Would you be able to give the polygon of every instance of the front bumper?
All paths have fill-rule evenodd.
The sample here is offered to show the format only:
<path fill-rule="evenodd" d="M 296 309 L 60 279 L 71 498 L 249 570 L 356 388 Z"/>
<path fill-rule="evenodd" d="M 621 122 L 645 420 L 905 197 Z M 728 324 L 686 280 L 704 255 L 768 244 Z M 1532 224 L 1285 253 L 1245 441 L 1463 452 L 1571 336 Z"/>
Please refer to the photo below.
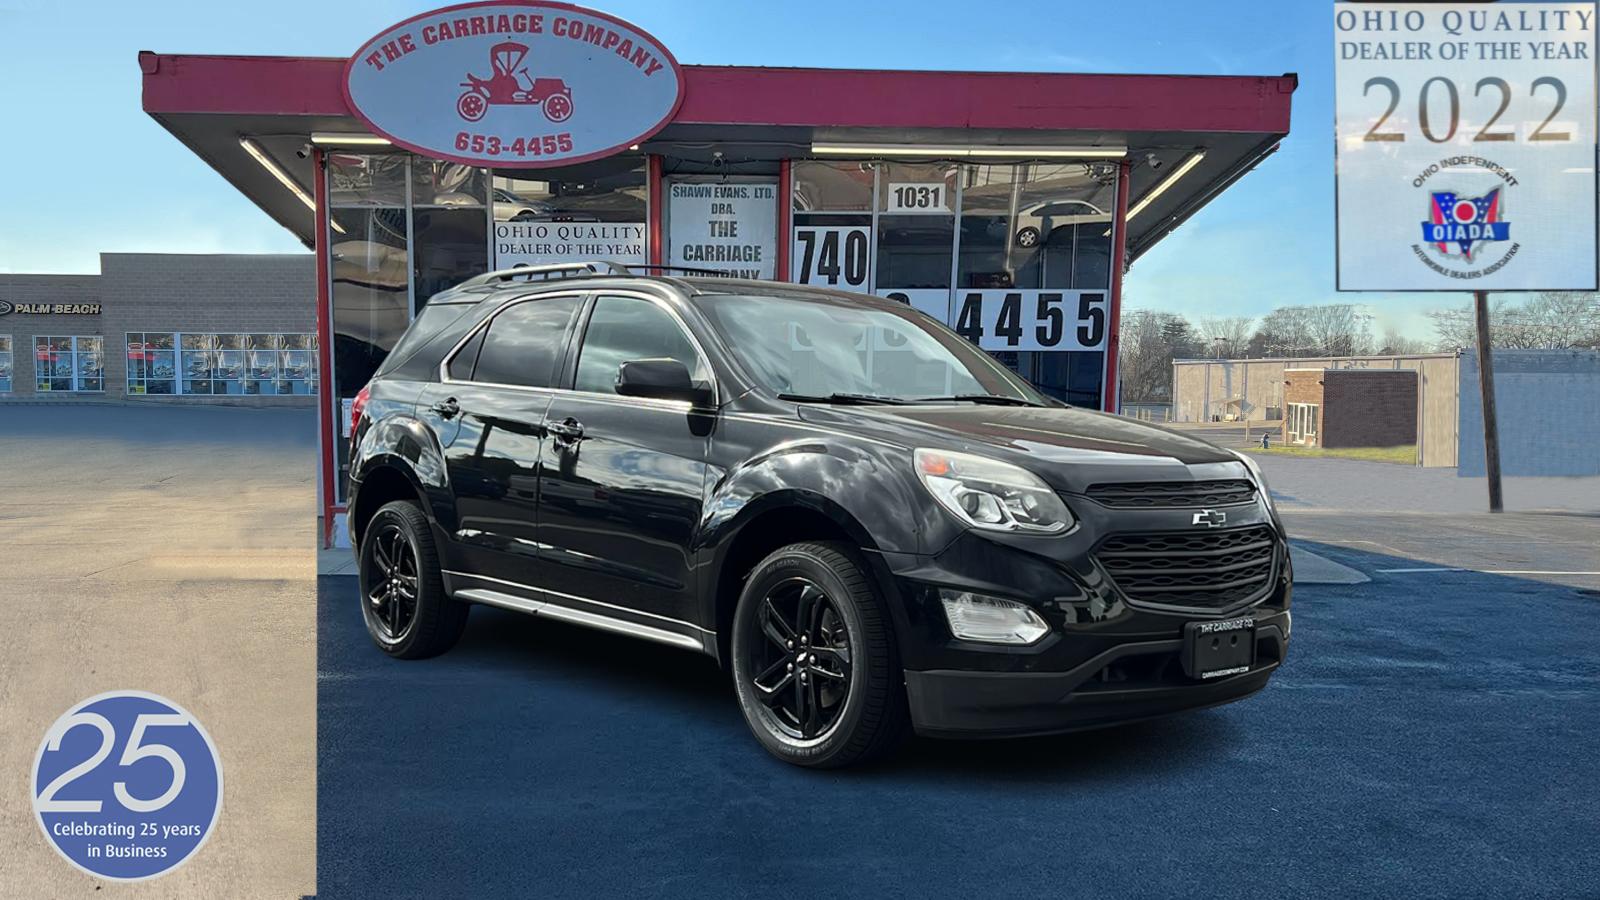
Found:
<path fill-rule="evenodd" d="M 1118 644 L 1065 671 L 1035 671 L 909 670 L 905 673 L 912 721 L 919 734 L 938 737 L 999 737 L 1054 733 L 1115 725 L 1235 701 L 1261 690 L 1284 659 L 1287 646 L 1287 611 L 1256 617 L 1257 663 L 1247 672 L 1201 683 L 1184 675 L 1180 660 L 1182 638 L 1131 641 Z"/>
<path fill-rule="evenodd" d="M 1084 514 L 1101 518 L 1061 538 L 1035 539 L 967 533 L 932 555 L 882 553 L 879 572 L 886 593 L 900 601 L 892 604 L 913 722 L 919 733 L 938 736 L 1006 736 L 1061 732 L 1116 724 L 1239 700 L 1263 688 L 1286 654 L 1290 633 L 1292 567 L 1280 529 L 1268 588 L 1263 596 L 1212 609 L 1186 609 L 1132 601 L 1117 588 L 1093 551 L 1104 535 L 1174 530 L 1158 511 L 1139 518 L 1123 512 L 1114 520 L 1084 505 Z M 942 588 L 1008 599 L 1028 606 L 1048 624 L 1048 635 L 1025 647 L 985 644 L 954 638 L 938 598 Z M 1191 622 L 1246 616 L 1256 620 L 1256 661 L 1249 671 L 1204 682 L 1188 677 L 1182 663 L 1184 627 Z M 1243 529 L 1269 523 L 1264 510 L 1253 520 L 1246 509 L 1230 510 Z"/>

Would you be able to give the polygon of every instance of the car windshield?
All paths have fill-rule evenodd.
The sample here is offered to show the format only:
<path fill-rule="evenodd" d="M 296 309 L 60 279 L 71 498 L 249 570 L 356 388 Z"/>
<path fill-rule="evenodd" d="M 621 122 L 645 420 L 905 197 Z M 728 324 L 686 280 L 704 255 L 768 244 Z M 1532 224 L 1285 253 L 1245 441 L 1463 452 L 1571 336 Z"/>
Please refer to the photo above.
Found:
<path fill-rule="evenodd" d="M 959 398 L 971 402 L 1049 403 L 1041 394 L 956 334 L 913 308 L 886 302 L 882 306 L 821 294 L 728 295 L 702 295 L 699 300 L 729 349 L 751 375 L 775 393 L 798 399 L 904 402 Z"/>

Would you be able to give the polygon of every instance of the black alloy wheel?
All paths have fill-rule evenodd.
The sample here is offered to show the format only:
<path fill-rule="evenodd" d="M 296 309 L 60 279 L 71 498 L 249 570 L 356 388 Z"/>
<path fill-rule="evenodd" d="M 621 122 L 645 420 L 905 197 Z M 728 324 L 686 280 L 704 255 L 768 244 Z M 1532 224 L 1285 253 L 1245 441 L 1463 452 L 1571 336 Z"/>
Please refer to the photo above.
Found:
<path fill-rule="evenodd" d="M 374 571 L 365 592 L 369 625 L 380 639 L 389 643 L 398 643 L 408 634 L 416 619 L 420 569 L 416 548 L 399 523 L 386 523 L 373 534 L 372 563 Z"/>
<path fill-rule="evenodd" d="M 804 542 L 779 548 L 755 566 L 744 582 L 732 622 L 730 658 L 737 699 L 748 726 L 766 750 L 784 762 L 807 767 L 835 768 L 869 760 L 890 752 L 909 731 L 908 704 L 887 604 L 855 547 L 837 542 Z"/>
<path fill-rule="evenodd" d="M 848 698 L 851 682 L 851 655 L 848 626 L 823 589 L 802 576 L 779 583 L 766 593 L 756 614 L 765 642 L 751 642 L 749 671 L 756 672 L 751 681 L 775 726 L 791 737 L 809 741 L 823 735 L 835 726 Z"/>
<path fill-rule="evenodd" d="M 453 599 L 446 592 L 430 521 L 417 503 L 396 500 L 381 507 L 362 531 L 359 561 L 360 596 L 363 619 L 370 637 L 383 652 L 399 658 L 418 659 L 443 653 L 457 642 L 464 628 L 470 605 Z"/>

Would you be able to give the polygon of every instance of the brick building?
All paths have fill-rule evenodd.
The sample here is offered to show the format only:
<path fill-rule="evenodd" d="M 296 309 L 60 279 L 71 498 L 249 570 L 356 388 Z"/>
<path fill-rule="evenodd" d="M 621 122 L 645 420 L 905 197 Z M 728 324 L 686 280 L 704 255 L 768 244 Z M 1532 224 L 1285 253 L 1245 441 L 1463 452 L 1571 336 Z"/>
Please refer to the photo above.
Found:
<path fill-rule="evenodd" d="M 1333 448 L 1406 446 L 1417 443 L 1418 409 L 1418 378 L 1415 369 L 1289 368 L 1284 370 L 1284 421 L 1282 438 L 1285 444 Z"/>
<path fill-rule="evenodd" d="M 311 255 L 175 254 L 104 253 L 99 275 L 0 274 L 0 402 L 46 398 L 70 402 L 125 398 L 151 402 L 311 406 L 318 387 L 314 259 Z"/>

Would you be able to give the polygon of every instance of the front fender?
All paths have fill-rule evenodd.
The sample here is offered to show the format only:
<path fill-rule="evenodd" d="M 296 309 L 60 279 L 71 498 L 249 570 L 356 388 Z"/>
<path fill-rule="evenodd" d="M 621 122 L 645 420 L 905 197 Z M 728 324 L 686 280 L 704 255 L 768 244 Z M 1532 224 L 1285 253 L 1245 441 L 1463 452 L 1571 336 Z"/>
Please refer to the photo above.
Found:
<path fill-rule="evenodd" d="M 767 510 L 780 507 L 801 507 L 823 514 L 843 528 L 853 541 L 867 549 L 892 552 L 918 553 L 924 544 L 926 517 L 918 512 L 931 501 L 915 482 L 907 461 L 874 445 L 803 438 L 774 447 L 725 472 L 711 487 L 700 530 L 702 547 L 723 549 L 744 526 Z"/>

